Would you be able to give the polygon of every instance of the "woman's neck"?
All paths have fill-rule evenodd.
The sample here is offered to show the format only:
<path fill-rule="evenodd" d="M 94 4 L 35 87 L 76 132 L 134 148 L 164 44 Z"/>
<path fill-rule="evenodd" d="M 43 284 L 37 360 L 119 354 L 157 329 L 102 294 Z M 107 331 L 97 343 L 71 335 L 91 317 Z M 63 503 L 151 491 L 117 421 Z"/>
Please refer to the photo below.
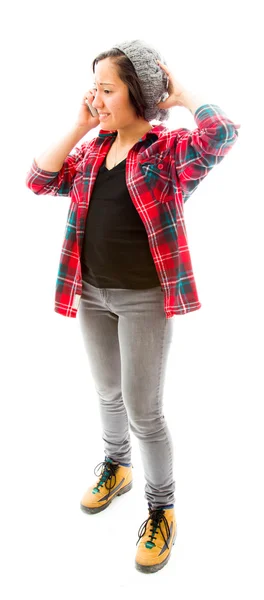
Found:
<path fill-rule="evenodd" d="M 117 130 L 116 142 L 118 146 L 119 149 L 125 148 L 134 144 L 139 139 L 149 131 L 153 128 L 152 127 L 150 123 L 146 122 L 144 123 L 142 128 L 142 126 L 137 129 L 139 130 L 135 130 L 135 127 L 131 127 L 130 131 L 127 130 L 129 129 L 121 129 Z"/>

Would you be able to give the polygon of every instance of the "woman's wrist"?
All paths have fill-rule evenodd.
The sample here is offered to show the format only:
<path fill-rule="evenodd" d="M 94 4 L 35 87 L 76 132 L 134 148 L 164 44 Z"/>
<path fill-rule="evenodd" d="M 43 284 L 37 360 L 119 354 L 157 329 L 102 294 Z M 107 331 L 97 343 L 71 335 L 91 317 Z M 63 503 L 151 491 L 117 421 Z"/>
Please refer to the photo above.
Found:
<path fill-rule="evenodd" d="M 184 90 L 181 95 L 180 97 L 181 105 L 188 109 L 194 115 L 197 109 L 201 106 L 205 104 L 208 104 L 208 100 L 206 100 L 197 94 L 193 93 L 188 90 Z"/>

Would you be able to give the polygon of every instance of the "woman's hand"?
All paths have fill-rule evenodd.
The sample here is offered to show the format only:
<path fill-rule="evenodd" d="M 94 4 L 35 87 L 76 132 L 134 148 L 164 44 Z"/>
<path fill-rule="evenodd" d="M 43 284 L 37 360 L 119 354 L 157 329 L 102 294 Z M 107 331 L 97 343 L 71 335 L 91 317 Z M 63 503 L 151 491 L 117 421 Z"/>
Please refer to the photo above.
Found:
<path fill-rule="evenodd" d="M 91 114 L 85 102 L 86 98 L 88 100 L 91 105 L 95 97 L 94 96 L 92 90 L 88 90 L 84 95 L 80 106 L 79 112 L 76 119 L 76 125 L 79 127 L 87 127 L 87 130 L 91 129 L 98 126 L 100 124 L 100 120 L 98 116 L 94 117 Z"/>
<path fill-rule="evenodd" d="M 156 105 L 161 109 L 168 109 L 175 106 L 185 106 L 184 102 L 183 95 L 187 90 L 177 81 L 169 70 L 167 66 L 162 63 L 158 60 L 157 61 L 158 65 L 163 69 L 169 78 L 168 90 L 167 91 L 169 95 L 167 99 L 163 102 L 160 102 Z"/>

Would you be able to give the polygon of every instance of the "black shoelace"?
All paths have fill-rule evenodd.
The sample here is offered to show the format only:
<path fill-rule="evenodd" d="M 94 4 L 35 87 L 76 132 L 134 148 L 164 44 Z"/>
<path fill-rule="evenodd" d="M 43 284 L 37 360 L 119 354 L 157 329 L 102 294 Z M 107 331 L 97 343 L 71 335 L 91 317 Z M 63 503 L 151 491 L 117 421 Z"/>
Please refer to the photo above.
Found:
<path fill-rule="evenodd" d="M 135 545 L 137 545 L 139 541 L 145 534 L 148 522 L 150 521 L 151 525 L 150 530 L 151 532 L 148 537 L 151 544 L 156 538 L 155 534 L 156 534 L 158 528 L 159 528 L 165 543 L 168 549 L 169 549 L 168 543 L 164 536 L 163 532 L 160 526 L 163 521 L 167 535 L 167 539 L 169 537 L 170 533 L 168 522 L 166 518 L 164 513 L 164 509 L 160 508 L 153 509 L 149 508 L 149 517 L 142 524 L 139 529 L 138 534 L 139 538 Z"/>
<path fill-rule="evenodd" d="M 115 486 L 116 482 L 116 474 L 115 476 L 116 471 L 119 466 L 119 464 L 114 464 L 106 460 L 97 465 L 94 470 L 95 475 L 98 476 L 100 475 L 100 479 L 96 486 L 98 490 L 105 484 L 106 489 L 108 489 L 110 495 L 111 488 L 112 490 Z M 110 486 L 110 487 L 106 486 L 109 480 Z M 112 481 L 112 477 L 114 480 L 113 485 L 111 485 Z M 101 467 L 101 471 L 97 472 L 97 469 L 100 469 Z"/>

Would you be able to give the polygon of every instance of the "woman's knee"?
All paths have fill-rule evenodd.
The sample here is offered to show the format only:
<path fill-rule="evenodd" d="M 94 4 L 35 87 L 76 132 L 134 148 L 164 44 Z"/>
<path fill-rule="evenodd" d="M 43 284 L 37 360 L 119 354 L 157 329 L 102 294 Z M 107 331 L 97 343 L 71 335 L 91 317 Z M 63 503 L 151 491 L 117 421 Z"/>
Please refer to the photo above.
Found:
<path fill-rule="evenodd" d="M 158 434 L 162 434 L 166 426 L 164 415 L 160 414 L 153 415 L 152 413 L 148 414 L 129 414 L 129 423 L 131 431 L 135 434 L 136 437 L 140 437 L 142 436 L 147 437 L 150 439 L 154 437 L 156 439 Z"/>

